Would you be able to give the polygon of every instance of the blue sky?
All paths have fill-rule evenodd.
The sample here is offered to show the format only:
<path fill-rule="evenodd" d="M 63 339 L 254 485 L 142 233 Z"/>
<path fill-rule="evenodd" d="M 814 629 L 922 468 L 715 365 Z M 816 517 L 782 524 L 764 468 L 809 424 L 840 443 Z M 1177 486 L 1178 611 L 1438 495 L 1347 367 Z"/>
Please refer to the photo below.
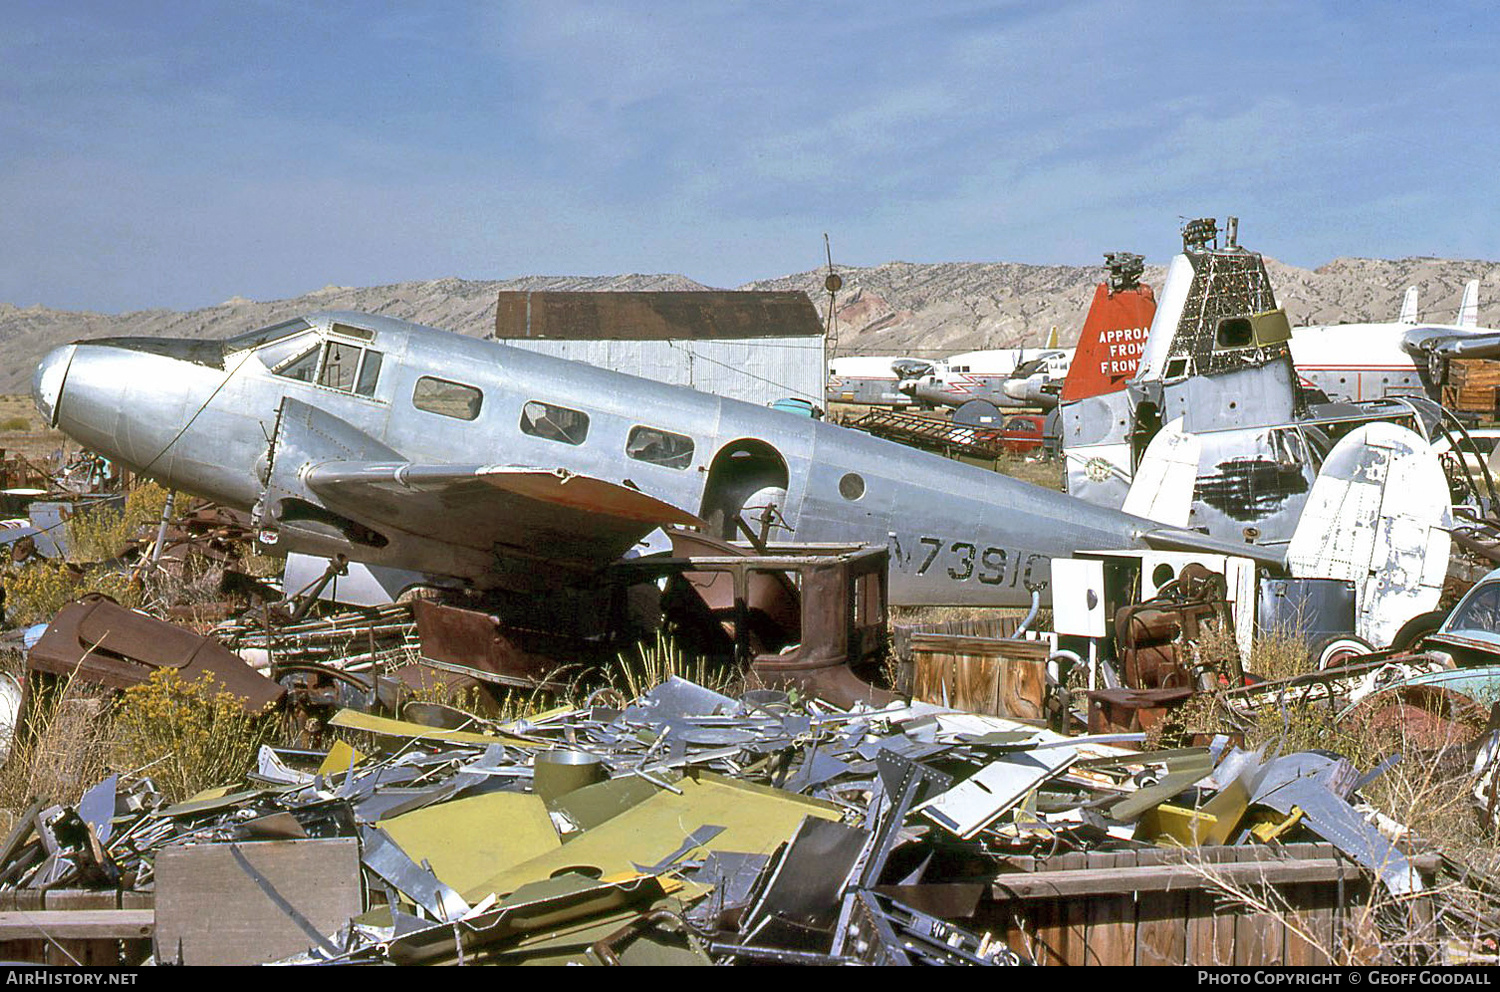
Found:
<path fill-rule="evenodd" d="M 1106 250 L 1136 250 L 1162 262 L 1175 250 L 1180 217 L 1239 215 L 1243 242 L 1292 264 L 1318 265 L 1340 255 L 1496 258 L 1500 220 L 1498 16 L 1488 4 L 1315 3 L 879 2 L 432 2 L 395 4 L 277 0 L 81 3 L 0 1 L 0 302 L 107 311 L 207 306 L 235 295 L 271 300 L 324 287 L 438 278 L 674 271 L 726 287 L 821 265 L 826 230 L 838 262 L 1006 261 L 1094 264 Z"/>

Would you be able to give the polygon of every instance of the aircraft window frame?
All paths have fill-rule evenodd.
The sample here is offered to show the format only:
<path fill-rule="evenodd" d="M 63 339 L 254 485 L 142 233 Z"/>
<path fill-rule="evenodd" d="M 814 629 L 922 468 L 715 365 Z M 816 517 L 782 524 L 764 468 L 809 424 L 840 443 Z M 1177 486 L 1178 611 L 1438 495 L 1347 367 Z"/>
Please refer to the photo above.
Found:
<path fill-rule="evenodd" d="M 317 385 L 337 392 L 352 393 L 358 377 L 358 371 L 363 359 L 364 348 L 359 345 L 330 338 L 326 343 L 318 366 Z M 343 353 L 349 350 L 355 352 L 352 361 L 344 361 Z M 334 371 L 337 378 L 330 381 L 330 371 Z"/>
<path fill-rule="evenodd" d="M 317 384 L 324 342 L 319 340 L 311 347 L 285 360 L 271 370 L 274 375 L 293 381 L 304 382 L 311 385 Z M 292 369 L 307 361 L 306 370 L 308 375 L 292 374 Z"/>
<path fill-rule="evenodd" d="M 625 450 L 628 458 L 677 470 L 685 470 L 691 467 L 696 451 L 695 441 L 689 436 L 640 423 L 632 427 L 627 437 Z M 656 438 L 646 438 L 647 433 L 656 435 Z M 685 442 L 685 449 L 680 445 Z"/>
<path fill-rule="evenodd" d="M 288 320 L 233 336 L 224 340 L 224 349 L 226 353 L 255 349 L 312 328 L 312 324 L 304 318 L 297 317 Z"/>
<path fill-rule="evenodd" d="M 412 406 L 420 411 L 464 421 L 473 421 L 478 418 L 483 407 L 484 394 L 480 388 L 466 384 L 433 376 L 420 376 L 413 387 Z M 432 384 L 426 388 L 447 387 L 445 396 L 431 393 L 424 395 L 424 384 Z M 462 404 L 455 407 L 449 404 Z"/>
<path fill-rule="evenodd" d="M 379 382 L 379 377 L 383 362 L 383 352 L 372 348 L 366 348 L 361 359 L 353 391 L 355 395 L 373 397 Z"/>
<path fill-rule="evenodd" d="M 367 343 L 375 340 L 375 332 L 369 329 L 335 321 L 330 328 L 331 334 L 340 335 Z"/>
<path fill-rule="evenodd" d="M 518 428 L 525 434 L 554 442 L 577 446 L 582 445 L 587 439 L 590 420 L 588 413 L 539 400 L 530 400 L 523 405 Z M 564 414 L 568 416 L 559 418 L 555 414 Z"/>
<path fill-rule="evenodd" d="M 255 357 L 266 369 L 275 374 L 306 355 L 309 350 L 321 348 L 322 338 L 314 332 L 310 331 L 264 343 L 255 349 Z"/>

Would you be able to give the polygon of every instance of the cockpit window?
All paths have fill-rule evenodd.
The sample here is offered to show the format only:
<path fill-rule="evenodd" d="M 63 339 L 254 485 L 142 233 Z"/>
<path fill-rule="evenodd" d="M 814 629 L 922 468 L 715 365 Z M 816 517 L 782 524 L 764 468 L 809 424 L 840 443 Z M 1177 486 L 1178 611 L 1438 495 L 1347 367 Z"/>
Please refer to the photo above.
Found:
<path fill-rule="evenodd" d="M 313 382 L 316 374 L 320 345 L 314 344 L 311 348 L 282 363 L 273 369 L 276 375 L 303 382 Z"/>
<path fill-rule="evenodd" d="M 477 388 L 450 381 L 425 376 L 418 379 L 415 385 L 412 402 L 417 409 L 463 420 L 475 420 L 481 411 L 483 393 Z"/>
<path fill-rule="evenodd" d="M 677 469 L 685 469 L 691 465 L 695 444 L 689 437 L 655 428 L 637 425 L 629 432 L 625 451 L 630 458 Z"/>
<path fill-rule="evenodd" d="M 589 419 L 586 413 L 537 401 L 531 401 L 524 405 L 520 423 L 521 431 L 529 435 L 572 445 L 581 445 L 588 434 Z"/>
<path fill-rule="evenodd" d="M 257 347 L 263 344 L 293 335 L 310 327 L 309 322 L 299 317 L 232 337 L 223 342 L 225 354 Z"/>
<path fill-rule="evenodd" d="M 352 391 L 362 351 L 359 347 L 331 339 L 327 345 L 318 382 L 322 386 L 346 392 Z"/>
<path fill-rule="evenodd" d="M 313 333 L 304 333 L 265 344 L 255 352 L 256 358 L 270 370 L 278 371 L 292 359 L 302 356 L 310 350 L 316 350 L 319 344 L 319 338 Z"/>
<path fill-rule="evenodd" d="M 382 352 L 367 348 L 355 388 L 357 394 L 368 396 L 372 396 L 375 390 L 382 362 Z"/>

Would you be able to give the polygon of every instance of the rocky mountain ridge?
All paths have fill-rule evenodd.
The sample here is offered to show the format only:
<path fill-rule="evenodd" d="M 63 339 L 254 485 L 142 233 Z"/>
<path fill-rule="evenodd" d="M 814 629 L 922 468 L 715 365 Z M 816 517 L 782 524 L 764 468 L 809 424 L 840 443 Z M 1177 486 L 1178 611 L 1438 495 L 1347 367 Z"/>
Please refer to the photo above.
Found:
<path fill-rule="evenodd" d="M 1094 289 L 1105 273 L 1102 266 L 1033 265 L 1018 263 L 912 263 L 895 261 L 868 267 L 838 267 L 844 283 L 836 298 L 832 335 L 839 354 L 913 354 L 938 357 L 966 350 L 1040 344 L 1055 325 L 1064 344 L 1075 340 Z M 631 291 L 658 290 L 689 291 L 709 288 L 679 274 L 635 274 L 614 276 L 532 277 L 508 280 L 443 279 L 360 288 L 331 286 L 290 300 L 256 301 L 235 297 L 218 306 L 189 311 L 151 310 L 112 315 L 0 304 L 0 393 L 25 392 L 36 361 L 51 347 L 82 338 L 113 336 L 225 337 L 314 309 L 345 309 L 380 313 L 472 335 L 488 335 L 493 327 L 496 293 L 502 290 Z M 1396 260 L 1341 258 L 1313 270 L 1265 260 L 1278 298 L 1296 324 L 1394 320 L 1407 286 L 1418 286 L 1423 320 L 1452 323 L 1465 281 L 1480 278 L 1480 325 L 1500 327 L 1500 262 L 1414 258 Z M 827 315 L 826 270 L 820 268 L 738 287 L 756 290 L 803 290 L 825 320 Z M 1148 265 L 1144 281 L 1159 289 L 1166 267 Z"/>

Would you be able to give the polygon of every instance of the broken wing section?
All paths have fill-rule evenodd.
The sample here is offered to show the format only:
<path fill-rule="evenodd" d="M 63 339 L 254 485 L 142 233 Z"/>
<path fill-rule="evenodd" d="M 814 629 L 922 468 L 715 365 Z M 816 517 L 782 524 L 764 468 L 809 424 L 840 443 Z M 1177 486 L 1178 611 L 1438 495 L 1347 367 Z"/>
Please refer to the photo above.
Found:
<path fill-rule="evenodd" d="M 288 397 L 281 400 L 274 435 L 262 479 L 264 488 L 251 516 L 263 542 L 330 557 L 339 553 L 358 560 L 368 560 L 368 553 L 389 547 L 390 539 L 360 521 L 334 512 L 309 488 L 303 475 L 314 465 L 334 461 L 402 460 L 398 452 L 346 421 L 309 404 Z"/>

